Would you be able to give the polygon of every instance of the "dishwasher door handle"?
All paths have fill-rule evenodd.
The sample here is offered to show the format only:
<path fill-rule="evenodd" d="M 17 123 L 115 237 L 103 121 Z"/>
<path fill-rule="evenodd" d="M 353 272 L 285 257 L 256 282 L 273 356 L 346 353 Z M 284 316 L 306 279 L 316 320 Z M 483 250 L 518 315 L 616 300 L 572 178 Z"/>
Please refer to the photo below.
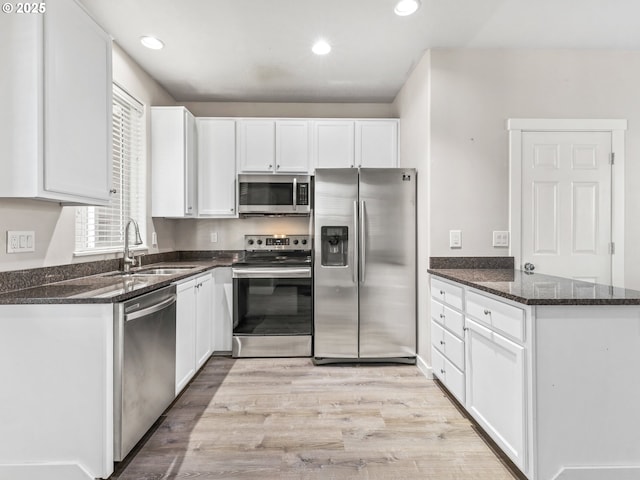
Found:
<path fill-rule="evenodd" d="M 174 294 L 167 299 L 159 303 L 143 309 L 129 313 L 124 315 L 125 322 L 133 320 L 144 317 L 162 310 L 176 302 L 177 295 Z"/>

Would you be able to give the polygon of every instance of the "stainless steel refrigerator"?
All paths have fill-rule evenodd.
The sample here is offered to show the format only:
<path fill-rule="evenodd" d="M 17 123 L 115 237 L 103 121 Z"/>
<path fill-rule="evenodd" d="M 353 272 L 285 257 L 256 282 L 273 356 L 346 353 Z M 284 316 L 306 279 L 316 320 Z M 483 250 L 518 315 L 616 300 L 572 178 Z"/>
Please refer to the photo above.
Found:
<path fill-rule="evenodd" d="M 415 362 L 416 346 L 416 171 L 412 169 L 363 169 L 317 169 L 315 174 L 314 193 L 314 359 L 316 363 L 339 361 L 390 361 Z"/>

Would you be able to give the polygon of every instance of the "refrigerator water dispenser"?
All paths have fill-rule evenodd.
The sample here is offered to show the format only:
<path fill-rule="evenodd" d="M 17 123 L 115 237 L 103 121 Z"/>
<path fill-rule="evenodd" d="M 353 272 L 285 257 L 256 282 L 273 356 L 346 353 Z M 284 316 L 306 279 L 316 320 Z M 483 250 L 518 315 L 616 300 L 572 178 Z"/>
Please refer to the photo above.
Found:
<path fill-rule="evenodd" d="M 323 226 L 321 229 L 321 262 L 322 266 L 348 266 L 348 227 L 344 226 Z"/>

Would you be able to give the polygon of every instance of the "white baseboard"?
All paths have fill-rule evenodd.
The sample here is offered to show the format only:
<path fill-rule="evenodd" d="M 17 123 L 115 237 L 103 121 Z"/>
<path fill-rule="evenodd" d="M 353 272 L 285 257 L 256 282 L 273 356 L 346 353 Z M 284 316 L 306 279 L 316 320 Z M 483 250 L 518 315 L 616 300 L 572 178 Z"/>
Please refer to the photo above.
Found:
<path fill-rule="evenodd" d="M 552 480 L 636 480 L 640 478 L 640 466 L 635 467 L 631 466 L 626 467 L 606 466 L 587 466 L 583 467 L 564 467 Z"/>
<path fill-rule="evenodd" d="M 416 358 L 416 364 L 418 368 L 423 374 L 426 378 L 430 379 L 434 379 L 432 372 L 432 367 L 427 364 L 422 357 L 418 355 Z"/>
<path fill-rule="evenodd" d="M 94 480 L 94 476 L 89 474 L 80 464 L 25 464 L 23 465 L 0 465 L 0 480 Z"/>

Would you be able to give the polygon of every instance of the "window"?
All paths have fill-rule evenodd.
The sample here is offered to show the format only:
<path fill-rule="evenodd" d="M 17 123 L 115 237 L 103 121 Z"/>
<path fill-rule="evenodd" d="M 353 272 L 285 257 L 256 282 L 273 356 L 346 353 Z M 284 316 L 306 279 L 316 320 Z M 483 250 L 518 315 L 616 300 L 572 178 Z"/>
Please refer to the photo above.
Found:
<path fill-rule="evenodd" d="M 145 191 L 146 177 L 146 163 L 144 151 L 144 109 L 142 104 L 114 83 L 113 90 L 113 165 L 113 176 L 112 187 L 115 191 L 112 196 L 110 205 L 102 207 L 77 207 L 76 212 L 76 255 L 103 253 L 122 250 L 124 243 L 124 233 L 126 222 L 132 217 L 139 225 L 142 238 L 145 239 L 146 199 Z"/>

